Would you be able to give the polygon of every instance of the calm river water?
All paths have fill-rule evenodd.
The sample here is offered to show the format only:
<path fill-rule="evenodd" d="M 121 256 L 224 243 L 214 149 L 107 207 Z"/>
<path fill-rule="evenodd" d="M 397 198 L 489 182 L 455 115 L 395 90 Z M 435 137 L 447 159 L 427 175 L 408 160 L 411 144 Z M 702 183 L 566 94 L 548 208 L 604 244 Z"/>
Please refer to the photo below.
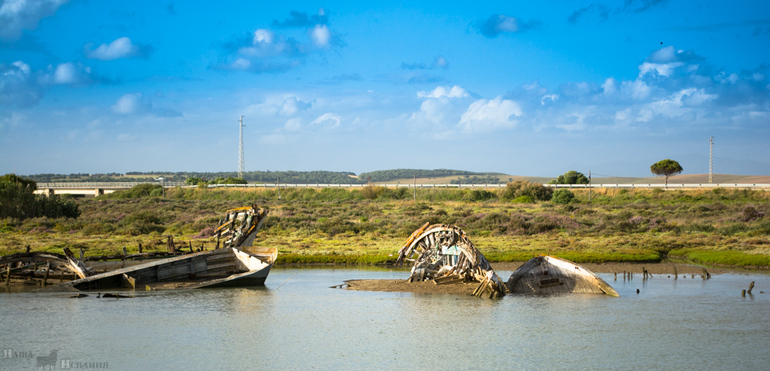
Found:
<path fill-rule="evenodd" d="M 581 295 L 538 297 L 511 295 L 499 300 L 443 295 L 417 295 L 406 293 L 355 292 L 328 288 L 353 278 L 407 278 L 407 271 L 344 269 L 274 269 L 263 288 L 152 292 L 137 292 L 133 299 L 68 298 L 72 294 L 0 293 L 0 369 L 16 370 L 31 369 L 56 359 L 56 369 L 100 366 L 115 370 L 390 369 L 734 369 L 766 370 L 770 365 L 770 276 L 759 274 L 716 274 L 709 280 L 656 276 L 651 280 L 614 281 L 611 274 L 599 274 L 621 294 L 621 298 Z M 740 291 L 756 280 L 753 297 L 741 298 Z M 499 276 L 507 280 L 511 272 L 502 271 Z"/>

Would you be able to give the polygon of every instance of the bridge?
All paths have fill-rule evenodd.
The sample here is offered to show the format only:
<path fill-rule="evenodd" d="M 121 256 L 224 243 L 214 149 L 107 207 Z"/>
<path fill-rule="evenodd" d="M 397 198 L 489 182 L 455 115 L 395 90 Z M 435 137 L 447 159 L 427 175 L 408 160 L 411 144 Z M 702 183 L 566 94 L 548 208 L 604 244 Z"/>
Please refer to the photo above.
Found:
<path fill-rule="evenodd" d="M 161 185 L 156 182 L 58 182 L 54 183 L 37 183 L 37 189 L 34 193 L 49 195 L 62 195 L 67 194 L 77 197 L 94 197 L 115 192 L 122 189 L 128 189 L 141 184 L 150 184 Z M 711 189 L 720 188 L 759 189 L 770 190 L 770 184 L 713 183 L 681 184 L 670 184 L 666 186 L 661 183 L 643 184 L 628 183 L 624 184 L 544 184 L 544 186 L 556 188 L 578 189 L 597 188 L 621 188 L 630 189 L 639 188 L 694 189 L 698 188 Z M 222 188 L 364 188 L 367 184 L 323 184 L 319 183 L 307 184 L 263 183 L 254 183 L 250 184 L 222 184 L 206 185 L 211 189 Z M 491 190 L 505 188 L 506 184 L 420 184 L 398 183 L 396 184 L 374 184 L 378 186 L 393 188 L 403 187 L 408 188 L 446 188 Z M 182 187 L 187 188 L 198 187 L 181 182 L 166 182 L 162 184 L 166 188 Z"/>

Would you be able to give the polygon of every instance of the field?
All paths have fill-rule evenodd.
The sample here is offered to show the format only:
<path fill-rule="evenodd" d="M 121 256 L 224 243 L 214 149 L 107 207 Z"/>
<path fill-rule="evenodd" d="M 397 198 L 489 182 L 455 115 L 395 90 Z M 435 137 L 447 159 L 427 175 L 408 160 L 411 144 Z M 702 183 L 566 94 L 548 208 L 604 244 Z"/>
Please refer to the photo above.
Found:
<path fill-rule="evenodd" d="M 270 213 L 254 244 L 279 248 L 279 264 L 386 264 L 394 261 L 396 253 L 411 232 L 426 222 L 459 225 L 491 262 L 523 261 L 537 254 L 549 253 L 578 262 L 652 262 L 673 261 L 737 267 L 770 268 L 770 192 L 758 190 L 717 189 L 701 190 L 648 190 L 593 189 L 590 202 L 587 190 L 573 190 L 576 199 L 560 205 L 556 200 L 541 202 L 512 202 L 503 198 L 503 190 L 417 189 L 417 203 L 409 189 L 388 189 L 374 186 L 361 189 L 282 189 L 279 197 L 277 190 L 180 188 L 167 190 L 165 199 L 158 197 L 158 192 L 147 194 L 124 192 L 78 201 L 81 215 L 78 219 L 58 218 L 0 219 L 0 255 L 33 249 L 61 253 L 63 247 L 84 248 L 87 256 L 119 254 L 125 245 L 129 252 L 137 252 L 140 242 L 146 251 L 165 251 L 166 235 L 195 247 L 214 248 L 213 230 L 226 209 L 256 203 L 269 209 Z"/>

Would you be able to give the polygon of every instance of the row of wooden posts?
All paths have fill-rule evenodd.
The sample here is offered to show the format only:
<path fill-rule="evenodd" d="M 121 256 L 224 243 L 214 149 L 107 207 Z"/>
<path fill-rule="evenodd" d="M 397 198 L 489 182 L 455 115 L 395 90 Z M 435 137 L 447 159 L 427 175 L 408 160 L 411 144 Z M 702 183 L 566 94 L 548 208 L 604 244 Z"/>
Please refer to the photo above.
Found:
<path fill-rule="evenodd" d="M 654 275 L 648 271 L 645 267 L 642 267 L 643 280 L 652 279 Z M 624 282 L 628 280 L 629 281 L 633 279 L 634 273 L 632 272 L 623 271 L 623 278 Z M 711 279 L 711 275 L 704 267 L 700 275 L 703 280 Z M 673 270 L 674 280 L 678 279 L 678 274 L 676 266 L 673 266 Z M 614 280 L 617 281 L 618 272 L 614 272 Z M 691 278 L 695 278 L 695 273 L 691 274 Z"/>

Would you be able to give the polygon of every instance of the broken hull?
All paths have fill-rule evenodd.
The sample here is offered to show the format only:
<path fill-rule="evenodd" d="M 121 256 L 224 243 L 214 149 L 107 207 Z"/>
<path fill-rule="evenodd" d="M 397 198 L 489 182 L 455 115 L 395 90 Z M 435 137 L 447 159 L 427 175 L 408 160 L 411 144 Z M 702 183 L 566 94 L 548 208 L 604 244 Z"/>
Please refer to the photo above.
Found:
<path fill-rule="evenodd" d="M 513 273 L 506 284 L 510 293 L 527 294 L 538 294 L 542 295 L 571 293 L 604 294 L 615 297 L 621 296 L 610 285 L 590 271 L 583 267 L 566 260 L 550 256 L 539 256 L 529 260 Z"/>
<path fill-rule="evenodd" d="M 268 275 L 277 254 L 275 249 L 265 249 L 251 254 L 234 248 L 223 248 L 218 250 L 205 251 L 147 263 L 92 276 L 66 283 L 46 289 L 48 291 L 131 289 L 169 289 L 223 287 L 243 287 L 263 285 Z"/>

